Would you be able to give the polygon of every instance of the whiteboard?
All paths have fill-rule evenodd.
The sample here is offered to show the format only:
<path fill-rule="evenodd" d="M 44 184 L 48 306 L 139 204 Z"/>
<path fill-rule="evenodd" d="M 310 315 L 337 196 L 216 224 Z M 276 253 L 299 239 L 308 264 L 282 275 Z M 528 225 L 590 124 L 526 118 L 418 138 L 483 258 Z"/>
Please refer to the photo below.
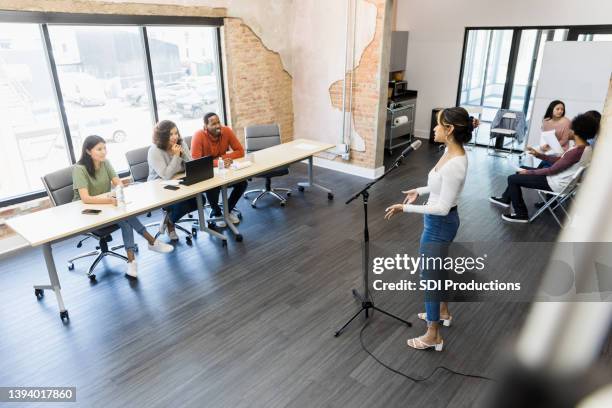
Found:
<path fill-rule="evenodd" d="M 539 146 L 542 120 L 549 103 L 556 99 L 563 101 L 566 107 L 566 115 L 570 120 L 578 114 L 591 110 L 596 110 L 602 113 L 607 94 L 612 73 L 612 42 L 587 42 L 570 41 L 566 42 L 545 42 L 541 70 L 536 90 L 526 146 Z"/>

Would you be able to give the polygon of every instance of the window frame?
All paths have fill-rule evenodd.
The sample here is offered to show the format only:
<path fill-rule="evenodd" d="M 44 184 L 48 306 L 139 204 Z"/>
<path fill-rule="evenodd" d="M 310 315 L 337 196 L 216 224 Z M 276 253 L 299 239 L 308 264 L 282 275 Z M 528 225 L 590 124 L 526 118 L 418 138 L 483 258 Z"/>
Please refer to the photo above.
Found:
<path fill-rule="evenodd" d="M 214 28 L 214 40 L 216 48 L 215 59 L 218 68 L 217 77 L 218 90 L 221 103 L 219 107 L 222 120 L 226 119 L 227 102 L 225 96 L 225 81 L 223 72 L 222 59 L 221 29 L 224 25 L 224 17 L 160 16 L 68 13 L 13 11 L 0 11 L 0 23 L 18 23 L 37 24 L 40 30 L 43 49 L 46 61 L 48 65 L 54 97 L 61 122 L 60 126 L 66 146 L 69 163 L 75 164 L 77 160 L 73 145 L 56 65 L 54 60 L 48 27 L 53 25 L 106 26 L 118 26 L 127 25 L 136 27 L 139 32 L 143 47 L 145 67 L 145 76 L 147 80 L 147 91 L 152 112 L 152 127 L 159 119 L 157 101 L 155 95 L 151 58 L 147 31 L 147 27 L 157 27 L 161 26 L 176 27 L 205 27 Z M 45 189 L 5 198 L 0 200 L 0 208 L 29 201 L 47 196 Z M 119 173 L 120 178 L 130 175 L 129 171 Z"/>

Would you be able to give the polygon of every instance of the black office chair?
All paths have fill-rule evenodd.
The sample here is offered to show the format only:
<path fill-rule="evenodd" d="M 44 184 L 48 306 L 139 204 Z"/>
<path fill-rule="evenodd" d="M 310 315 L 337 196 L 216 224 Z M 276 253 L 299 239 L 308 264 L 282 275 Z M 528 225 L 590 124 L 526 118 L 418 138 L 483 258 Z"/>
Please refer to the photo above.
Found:
<path fill-rule="evenodd" d="M 272 124 L 268 125 L 256 125 L 245 127 L 245 141 L 247 154 L 253 152 L 277 145 L 281 144 L 280 130 L 278 124 Z M 254 177 L 265 178 L 265 187 L 262 189 L 257 189 L 246 191 L 243 195 L 244 199 L 248 199 L 248 195 L 252 193 L 259 193 L 257 197 L 251 202 L 251 206 L 255 209 L 258 200 L 266 195 L 271 195 L 280 201 L 281 206 L 286 206 L 286 198 L 280 195 L 279 192 L 285 192 L 288 198 L 291 194 L 291 189 L 285 188 L 271 188 L 271 179 L 289 174 L 289 168 L 285 167 L 271 171 Z"/>
<path fill-rule="evenodd" d="M 149 174 L 149 168 L 147 159 L 149 147 L 147 146 L 126 152 L 126 157 L 132 178 L 137 183 L 146 182 Z M 191 246 L 193 242 L 192 238 L 197 236 L 198 226 L 198 219 L 192 218 L 190 213 L 189 216 L 181 219 L 175 223 L 175 228 L 186 234 L 186 243 Z M 163 218 L 159 221 L 146 224 L 145 227 L 158 227 L 158 231 L 155 235 L 156 239 L 160 234 L 161 226 L 166 224 L 169 213 L 163 208 Z M 187 222 L 192 223 L 191 232 L 178 223 L 185 223 Z"/>
<path fill-rule="evenodd" d="M 119 229 L 119 225 L 115 224 L 84 234 L 86 237 L 78 242 L 77 248 L 81 247 L 83 242 L 89 238 L 93 238 L 98 241 L 97 249 L 79 255 L 68 260 L 68 269 L 73 270 L 75 260 L 92 256 L 96 256 L 87 273 L 88 278 L 93 281 L 97 278 L 93 272 L 98 263 L 106 256 L 114 256 L 127 262 L 129 258 L 113 251 L 124 247 L 124 245 L 119 245 L 109 248 L 108 243 L 112 241 L 112 233 Z M 42 177 L 42 181 L 53 206 L 58 206 L 72 202 L 74 192 L 73 189 L 72 177 L 74 166 L 71 166 L 46 175 Z"/>

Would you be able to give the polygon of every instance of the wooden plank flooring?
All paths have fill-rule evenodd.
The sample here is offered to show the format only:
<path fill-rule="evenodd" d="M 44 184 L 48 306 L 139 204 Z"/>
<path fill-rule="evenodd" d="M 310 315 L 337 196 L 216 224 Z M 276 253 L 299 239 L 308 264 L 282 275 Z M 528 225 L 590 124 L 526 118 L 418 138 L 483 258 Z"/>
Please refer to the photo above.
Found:
<path fill-rule="evenodd" d="M 77 386 L 77 403 L 68 406 L 99 407 L 473 407 L 489 386 L 487 382 L 439 372 L 429 381 L 415 384 L 381 367 L 361 349 L 359 339 L 360 321 L 353 324 L 340 338 L 333 338 L 334 330 L 357 310 L 349 291 L 360 284 L 362 203 L 343 204 L 366 180 L 316 167 L 317 181 L 335 189 L 336 200 L 329 202 L 323 192 L 294 193 L 285 209 L 269 198 L 255 211 L 244 200 L 239 203 L 245 217 L 239 227 L 245 238 L 241 244 L 231 240 L 227 249 L 202 232 L 191 248 L 181 241 L 174 253 L 166 256 L 142 250 L 138 256 L 140 279 L 135 284 L 124 279 L 125 264 L 111 259 L 97 270 L 98 282 L 91 285 L 83 275 L 88 262 L 77 262 L 75 272 L 65 270 L 65 260 L 77 252 L 74 239 L 54 246 L 65 302 L 72 318 L 69 325 L 61 325 L 53 293 L 48 292 L 43 300 L 37 303 L 30 285 L 47 281 L 41 249 L 29 249 L 0 262 L 0 386 Z M 412 320 L 415 327 L 407 328 L 377 313 L 364 332 L 364 344 L 384 361 L 405 372 L 420 378 L 439 365 L 477 374 L 494 375 L 496 361 L 523 322 L 527 309 L 526 304 L 454 303 L 455 325 L 443 332 L 447 348 L 441 353 L 411 351 L 405 345 L 406 338 L 422 333 L 424 325 L 413 316 L 422 309 L 421 298 L 377 293 L 377 305 Z M 499 210 L 486 201 L 489 195 L 500 193 L 511 168 L 504 159 L 488 157 L 482 149 L 470 152 L 469 176 L 460 204 L 461 226 L 457 241 L 553 241 L 559 229 L 548 215 L 531 226 L 501 223 Z M 422 216 L 402 215 L 390 223 L 383 220 L 384 207 L 401 199 L 401 190 L 422 184 L 439 154 L 436 149 L 425 144 L 402 167 L 372 190 L 370 204 L 370 232 L 373 245 L 404 241 L 414 246 L 422 230 Z M 290 176 L 273 180 L 273 185 L 292 185 L 306 176 L 305 165 L 293 165 Z M 610 359 L 609 345 L 603 358 Z"/>

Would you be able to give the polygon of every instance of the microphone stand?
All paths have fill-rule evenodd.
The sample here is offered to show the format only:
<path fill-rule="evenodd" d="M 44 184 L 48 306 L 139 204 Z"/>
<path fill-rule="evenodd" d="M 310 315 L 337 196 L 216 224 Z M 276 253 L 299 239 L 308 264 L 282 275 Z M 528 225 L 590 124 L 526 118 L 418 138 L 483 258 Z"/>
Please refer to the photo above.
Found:
<path fill-rule="evenodd" d="M 382 175 L 377 179 L 369 183 L 361 190 L 355 194 L 345 203 L 347 205 L 360 196 L 362 197 L 364 212 L 364 232 L 363 230 L 364 241 L 362 249 L 363 263 L 363 295 L 359 293 L 356 289 L 352 289 L 352 293 L 355 298 L 361 302 L 361 307 L 340 329 L 335 332 L 334 337 L 340 336 L 346 327 L 364 311 L 366 319 L 369 317 L 369 310 L 372 309 L 378 311 L 403 323 L 409 327 L 413 326 L 410 322 L 375 306 L 370 294 L 369 283 L 369 242 L 368 219 L 368 209 L 369 189 L 385 177 L 391 172 L 400 166 L 401 163 L 408 151 L 405 151 L 399 156 L 391 167 Z"/>

